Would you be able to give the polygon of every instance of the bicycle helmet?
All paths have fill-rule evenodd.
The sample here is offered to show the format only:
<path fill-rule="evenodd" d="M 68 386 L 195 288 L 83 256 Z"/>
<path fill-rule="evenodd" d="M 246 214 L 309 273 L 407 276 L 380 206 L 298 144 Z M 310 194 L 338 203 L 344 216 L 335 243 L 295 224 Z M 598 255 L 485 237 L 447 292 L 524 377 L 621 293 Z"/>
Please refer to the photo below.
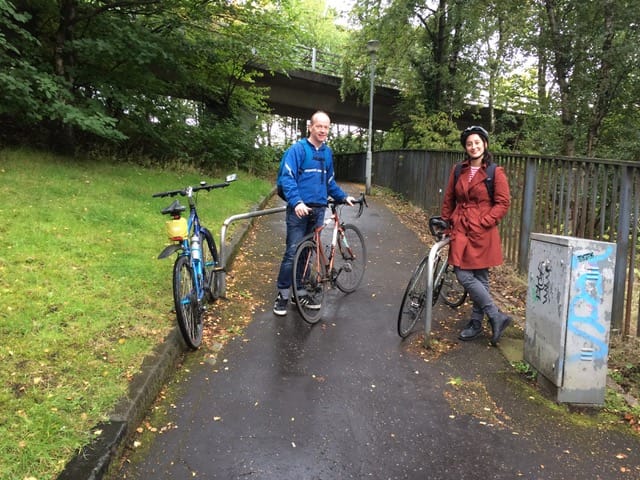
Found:
<path fill-rule="evenodd" d="M 489 135 L 487 131 L 483 127 L 479 126 L 470 126 L 465 129 L 461 134 L 460 139 L 462 146 L 465 147 L 467 138 L 472 134 L 477 134 L 482 137 L 487 144 L 489 143 Z"/>

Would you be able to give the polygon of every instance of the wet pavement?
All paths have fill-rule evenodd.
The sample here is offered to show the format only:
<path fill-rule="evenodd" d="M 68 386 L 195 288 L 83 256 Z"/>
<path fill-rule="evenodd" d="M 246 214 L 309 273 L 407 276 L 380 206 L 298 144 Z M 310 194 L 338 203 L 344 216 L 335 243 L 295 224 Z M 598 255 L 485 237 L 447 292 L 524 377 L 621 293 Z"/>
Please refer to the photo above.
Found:
<path fill-rule="evenodd" d="M 306 325 L 291 306 L 287 317 L 277 317 L 270 311 L 275 293 L 275 279 L 284 241 L 284 214 L 261 217 L 255 224 L 257 241 L 248 246 L 248 258 L 267 259 L 270 267 L 256 275 L 257 283 L 270 278 L 274 285 L 256 284 L 255 295 L 265 304 L 254 315 L 243 336 L 235 338 L 220 351 L 215 362 L 188 361 L 177 382 L 169 382 L 166 424 L 172 426 L 145 438 L 143 443 L 110 478 L 143 479 L 427 479 L 640 479 L 640 439 L 628 431 L 593 424 L 593 411 L 567 413 L 530 386 L 514 371 L 500 348 L 489 347 L 487 335 L 473 342 L 459 343 L 455 335 L 464 321 L 444 306 L 434 310 L 434 333 L 439 340 L 436 352 L 425 352 L 418 334 L 402 342 L 395 330 L 400 300 L 412 270 L 424 253 L 426 247 L 379 201 L 372 197 L 362 218 L 352 220 L 346 208 L 342 211 L 347 221 L 358 225 L 365 236 L 369 260 L 362 285 L 351 295 L 331 290 L 324 319 L 315 326 Z M 515 336 L 504 343 L 522 343 Z"/>

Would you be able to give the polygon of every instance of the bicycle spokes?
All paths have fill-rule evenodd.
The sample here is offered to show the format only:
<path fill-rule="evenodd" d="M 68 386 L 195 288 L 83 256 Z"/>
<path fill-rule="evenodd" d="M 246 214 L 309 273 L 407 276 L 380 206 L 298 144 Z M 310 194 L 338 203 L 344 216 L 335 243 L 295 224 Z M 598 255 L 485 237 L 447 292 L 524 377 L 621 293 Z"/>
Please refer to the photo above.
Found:
<path fill-rule="evenodd" d="M 415 269 L 404 293 L 398 317 L 397 329 L 400 336 L 404 338 L 410 334 L 416 323 L 422 315 L 427 301 L 427 264 L 428 260 L 426 257 Z"/>
<path fill-rule="evenodd" d="M 174 299 L 178 324 L 185 341 L 190 348 L 198 348 L 202 341 L 203 325 L 203 309 L 197 295 L 194 274 L 193 270 L 187 257 L 181 256 L 176 261 L 174 268 Z"/>
<path fill-rule="evenodd" d="M 344 225 L 340 234 L 333 263 L 335 275 L 335 285 L 342 291 L 346 293 L 351 293 L 359 286 L 363 278 L 366 265 L 366 250 L 363 237 L 360 231 L 354 225 Z"/>

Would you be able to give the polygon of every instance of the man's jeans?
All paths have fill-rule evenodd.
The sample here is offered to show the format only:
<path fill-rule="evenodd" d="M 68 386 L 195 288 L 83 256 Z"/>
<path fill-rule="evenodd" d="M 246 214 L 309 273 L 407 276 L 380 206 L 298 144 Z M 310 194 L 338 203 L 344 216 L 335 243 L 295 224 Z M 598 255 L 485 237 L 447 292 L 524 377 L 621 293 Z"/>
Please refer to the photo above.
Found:
<path fill-rule="evenodd" d="M 312 213 L 304 217 L 300 218 L 296 216 L 294 208 L 287 206 L 286 213 L 286 246 L 279 272 L 277 280 L 277 288 L 284 298 L 289 298 L 289 290 L 292 284 L 293 270 L 293 261 L 297 247 L 300 242 L 305 236 L 314 231 L 315 227 L 323 225 L 326 207 L 312 207 Z"/>

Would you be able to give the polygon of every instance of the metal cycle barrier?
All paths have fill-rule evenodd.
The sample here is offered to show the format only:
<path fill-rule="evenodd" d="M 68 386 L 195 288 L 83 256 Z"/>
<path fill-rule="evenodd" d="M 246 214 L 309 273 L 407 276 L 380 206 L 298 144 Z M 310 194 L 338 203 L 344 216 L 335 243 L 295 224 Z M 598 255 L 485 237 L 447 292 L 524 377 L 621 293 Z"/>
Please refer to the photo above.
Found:
<path fill-rule="evenodd" d="M 219 254 L 220 258 L 220 267 L 221 271 L 220 286 L 220 294 L 223 298 L 226 294 L 226 286 L 227 246 L 226 237 L 228 228 L 230 224 L 236 221 L 272 214 L 278 213 L 286 211 L 286 206 L 278 207 L 233 215 L 227 218 L 224 222 L 221 228 L 220 241 L 220 250 Z"/>
<path fill-rule="evenodd" d="M 432 322 L 433 300 L 432 302 L 434 283 L 434 268 L 435 260 L 441 250 L 449 244 L 450 238 L 447 236 L 433 245 L 429 252 L 429 257 L 427 269 L 427 285 L 425 305 L 425 317 L 424 346 L 428 348 L 430 341 L 430 334 Z"/>

